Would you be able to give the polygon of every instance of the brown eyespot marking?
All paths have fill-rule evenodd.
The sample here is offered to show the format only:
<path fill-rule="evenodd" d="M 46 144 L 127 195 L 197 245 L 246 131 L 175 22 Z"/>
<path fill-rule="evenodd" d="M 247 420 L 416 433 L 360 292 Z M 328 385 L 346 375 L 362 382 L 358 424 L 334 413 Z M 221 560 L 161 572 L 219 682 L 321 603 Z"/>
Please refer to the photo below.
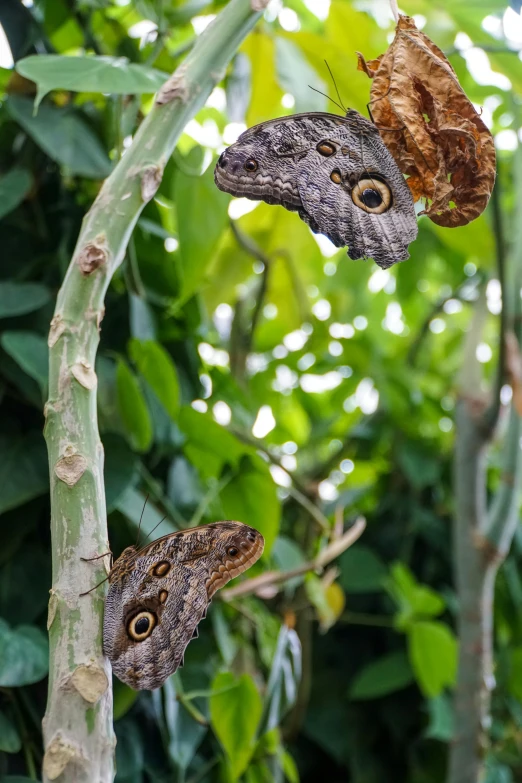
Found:
<path fill-rule="evenodd" d="M 245 170 L 249 172 L 254 172 L 257 170 L 258 166 L 257 161 L 253 159 L 249 159 L 245 162 L 244 166 Z"/>
<path fill-rule="evenodd" d="M 355 204 L 364 211 L 371 214 L 381 214 L 388 210 L 392 203 L 392 194 L 388 185 L 380 179 L 370 174 L 362 178 L 355 186 L 352 191 L 352 199 Z"/>
<path fill-rule="evenodd" d="M 236 547 L 232 546 L 227 549 L 227 554 L 231 557 L 235 557 L 238 555 L 239 551 Z"/>
<path fill-rule="evenodd" d="M 170 571 L 171 565 L 168 561 L 161 561 L 154 566 L 152 570 L 152 574 L 157 577 L 163 577 Z"/>
<path fill-rule="evenodd" d="M 128 623 L 127 628 L 128 635 L 135 641 L 140 642 L 148 638 L 152 632 L 157 622 L 157 616 L 150 611 L 144 610 L 132 617 Z"/>
<path fill-rule="evenodd" d="M 249 541 L 253 543 L 256 541 L 256 536 L 254 532 L 253 531 L 249 531 L 246 536 Z"/>
<path fill-rule="evenodd" d="M 328 142 L 320 142 L 316 148 L 318 152 L 322 155 L 326 157 L 333 155 L 336 151 L 336 147 L 332 144 Z"/>
<path fill-rule="evenodd" d="M 168 591 L 164 590 L 161 590 L 158 596 L 160 603 L 163 604 L 166 602 L 168 595 Z"/>
<path fill-rule="evenodd" d="M 330 173 L 330 178 L 334 183 L 339 184 L 341 183 L 342 179 L 340 171 L 336 169 L 335 169 Z"/>

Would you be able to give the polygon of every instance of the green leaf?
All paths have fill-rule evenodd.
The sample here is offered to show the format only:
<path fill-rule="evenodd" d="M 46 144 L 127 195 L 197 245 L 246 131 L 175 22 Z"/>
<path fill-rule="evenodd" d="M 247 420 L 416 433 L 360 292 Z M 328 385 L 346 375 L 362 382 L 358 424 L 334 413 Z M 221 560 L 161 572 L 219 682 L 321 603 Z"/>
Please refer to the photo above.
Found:
<path fill-rule="evenodd" d="M 508 684 L 509 690 L 519 701 L 522 701 L 522 647 L 516 647 L 510 651 L 510 672 Z"/>
<path fill-rule="evenodd" d="M 142 341 L 134 338 L 129 342 L 129 352 L 140 373 L 150 386 L 172 419 L 176 419 L 179 411 L 179 384 L 175 366 L 169 354 L 162 345 L 155 341 L 151 340 Z"/>
<path fill-rule="evenodd" d="M 383 562 L 368 546 L 357 544 L 344 552 L 339 559 L 339 564 L 341 571 L 339 582 L 347 593 L 364 593 L 377 592 L 383 589 L 383 583 L 387 573 L 387 568 Z"/>
<path fill-rule="evenodd" d="M 320 630 L 324 633 L 335 624 L 344 609 L 345 603 L 345 595 L 337 582 L 325 586 L 321 579 L 315 573 L 308 573 L 305 578 L 305 588 L 307 596 L 311 603 L 315 607 L 320 626 Z"/>
<path fill-rule="evenodd" d="M 30 283 L 0 282 L 0 318 L 4 318 L 27 314 L 39 309 L 49 301 L 51 297 L 49 289 L 45 286 L 39 283 Z M 1 188 L 3 180 L 0 180 L 0 205 L 2 205 L 2 197 Z"/>
<path fill-rule="evenodd" d="M 139 693 L 115 678 L 114 678 L 113 683 L 113 699 L 114 703 L 113 712 L 113 717 L 115 721 L 120 719 L 129 711 L 136 700 Z"/>
<path fill-rule="evenodd" d="M 0 712 L 0 750 L 9 753 L 16 753 L 21 749 L 22 745 L 21 739 L 12 719 L 10 719 L 2 712 Z"/>
<path fill-rule="evenodd" d="M 0 619 L 0 687 L 19 687 L 37 682 L 44 678 L 48 671 L 48 646 L 47 637 L 35 626 L 21 626 L 12 630 L 5 621 Z"/>
<path fill-rule="evenodd" d="M 299 773 L 295 762 L 293 758 L 288 751 L 283 751 L 281 758 L 283 771 L 286 779 L 291 783 L 299 783 Z"/>
<path fill-rule="evenodd" d="M 175 198 L 179 237 L 179 248 L 181 263 L 181 295 L 183 300 L 188 299 L 199 287 L 214 256 L 217 243 L 222 232 L 228 224 L 228 205 L 231 197 L 217 188 L 214 182 L 214 164 L 211 164 L 201 176 L 194 176 L 181 171 L 176 172 L 175 185 Z M 194 147 L 185 159 L 184 168 L 197 170 L 201 166 L 202 150 L 198 147 Z"/>
<path fill-rule="evenodd" d="M 299 47 L 292 40 L 278 36 L 275 38 L 276 50 L 276 58 L 278 81 L 285 91 L 292 94 L 295 99 L 295 112 L 316 111 L 324 112 L 326 108 L 326 98 L 318 92 L 311 90 L 309 85 L 322 92 L 326 92 L 326 86 L 317 73 L 309 64 Z"/>
<path fill-rule="evenodd" d="M 119 411 L 133 448 L 140 452 L 145 452 L 149 449 L 152 442 L 153 434 L 152 425 L 148 409 L 137 379 L 128 366 L 123 360 L 119 360 L 117 366 L 116 377 L 117 395 Z"/>
<path fill-rule="evenodd" d="M 217 675 L 212 684 L 212 694 L 210 698 L 210 717 L 212 728 L 227 755 L 233 781 L 238 780 L 247 767 L 255 748 L 255 738 L 262 712 L 262 701 L 255 685 L 251 678 L 246 673 L 237 680 L 232 673 L 224 672 Z"/>
<path fill-rule="evenodd" d="M 184 449 L 189 461 L 193 463 L 204 477 L 217 476 L 226 463 L 236 468 L 242 455 L 254 451 L 245 446 L 222 426 L 216 423 L 209 414 L 203 414 L 195 410 L 191 406 L 181 407 L 178 424 L 187 439 Z"/>
<path fill-rule="evenodd" d="M 13 168 L 0 178 L 0 219 L 15 209 L 24 199 L 32 185 L 32 176 L 28 170 L 20 168 Z"/>
<path fill-rule="evenodd" d="M 32 102 L 25 98 L 10 95 L 6 105 L 11 115 L 34 141 L 51 159 L 67 168 L 70 173 L 94 179 L 105 179 L 111 171 L 110 161 L 101 143 L 89 126 L 76 111 L 70 108 L 58 108 L 52 105 L 41 105 L 37 116 L 33 116 Z"/>
<path fill-rule="evenodd" d="M 422 692 L 427 696 L 432 698 L 440 695 L 446 686 L 451 686 L 455 683 L 457 664 L 457 642 L 451 630 L 441 622 L 413 622 L 408 632 L 408 649 L 410 661 L 417 681 Z"/>
<path fill-rule="evenodd" d="M 123 438 L 113 433 L 105 433 L 103 437 L 103 445 L 105 454 L 104 467 L 106 502 L 108 512 L 112 511 L 121 497 L 137 480 L 139 460 Z"/>
<path fill-rule="evenodd" d="M 241 521 L 257 529 L 265 538 L 264 557 L 268 556 L 279 530 L 281 515 L 281 508 L 275 485 L 267 465 L 259 456 L 255 455 L 243 459 L 237 473 L 223 489 L 220 494 L 221 499 L 226 518 Z"/>
<path fill-rule="evenodd" d="M 400 611 L 396 619 L 397 628 L 408 629 L 410 623 L 416 620 L 441 614 L 445 607 L 445 603 L 441 596 L 430 588 L 419 584 L 407 566 L 401 563 L 395 563 L 391 569 L 391 577 L 386 584 L 387 589 L 399 606 Z"/>
<path fill-rule="evenodd" d="M 36 380 L 44 394 L 47 390 L 48 376 L 48 348 L 46 339 L 40 335 L 29 331 L 6 331 L 1 335 L 0 342 L 3 348 L 14 360 L 27 375 Z"/>
<path fill-rule="evenodd" d="M 413 673 L 406 654 L 401 651 L 388 654 L 369 663 L 358 672 L 351 685 L 348 696 L 353 699 L 362 700 L 378 698 L 406 687 L 413 681 Z"/>
<path fill-rule="evenodd" d="M 177 766 L 182 769 L 187 769 L 207 731 L 207 727 L 197 722 L 176 697 L 176 693 L 172 678 L 164 684 L 165 694 L 165 717 L 170 739 L 168 747 L 169 755 Z"/>
<path fill-rule="evenodd" d="M 0 496 L 0 514 L 17 507 L 32 499 L 48 492 L 49 485 L 47 456 L 43 436 L 34 432 L 23 438 L 8 438 L 0 434 L 0 485 L 2 489 Z"/>
<path fill-rule="evenodd" d="M 36 108 L 44 96 L 53 89 L 62 89 L 80 92 L 93 92 L 129 95 L 156 92 L 170 75 L 144 65 L 131 63 L 124 57 L 93 56 L 32 55 L 16 62 L 16 71 L 37 84 Z"/>

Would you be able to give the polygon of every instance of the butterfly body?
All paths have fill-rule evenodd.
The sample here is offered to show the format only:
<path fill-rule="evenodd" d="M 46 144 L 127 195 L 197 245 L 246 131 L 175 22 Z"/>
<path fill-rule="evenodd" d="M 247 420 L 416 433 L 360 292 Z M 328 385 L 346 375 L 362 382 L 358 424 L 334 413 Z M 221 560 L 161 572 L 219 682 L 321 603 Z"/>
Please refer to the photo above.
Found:
<path fill-rule="evenodd" d="M 348 255 L 353 259 L 372 257 L 383 269 L 409 257 L 408 246 L 417 236 L 417 225 L 412 196 L 402 174 L 383 142 L 376 127 L 356 111 L 349 110 L 345 117 L 319 112 L 294 115 L 262 123 L 247 130 L 219 158 L 215 171 L 215 182 L 219 188 L 234 195 L 281 205 L 291 211 L 296 211 L 315 233 L 325 234 L 338 247 L 348 246 Z"/>
<path fill-rule="evenodd" d="M 182 664 L 186 646 L 197 633 L 197 625 L 204 616 L 214 593 L 231 579 L 248 569 L 262 555 L 264 540 L 257 531 L 239 522 L 220 522 L 167 535 L 139 550 L 129 546 L 115 562 L 111 570 L 105 608 L 103 636 L 104 649 L 118 678 L 137 690 L 158 688 Z"/>

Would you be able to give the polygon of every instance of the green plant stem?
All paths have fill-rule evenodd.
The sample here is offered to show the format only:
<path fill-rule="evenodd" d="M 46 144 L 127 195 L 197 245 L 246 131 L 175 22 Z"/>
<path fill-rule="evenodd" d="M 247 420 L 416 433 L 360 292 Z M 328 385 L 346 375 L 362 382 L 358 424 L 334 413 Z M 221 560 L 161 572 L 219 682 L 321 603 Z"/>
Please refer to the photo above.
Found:
<path fill-rule="evenodd" d="M 78 593 L 88 590 L 106 576 L 102 561 L 84 562 L 79 558 L 94 556 L 108 549 L 102 449 L 97 424 L 95 360 L 106 290 L 115 271 L 122 262 L 132 231 L 145 204 L 153 197 L 161 180 L 163 170 L 185 125 L 202 106 L 244 37 L 258 20 L 264 3 L 252 0 L 232 0 L 198 38 L 189 55 L 159 93 L 154 106 L 141 125 L 132 144 L 104 184 L 84 220 L 74 253 L 59 294 L 49 336 L 50 356 L 49 387 L 45 431 L 49 458 L 51 494 L 52 586 L 49 610 L 50 666 L 48 703 L 44 723 L 43 781 L 60 779 L 60 783 L 110 783 L 114 777 L 111 680 L 110 667 L 102 652 L 103 587 L 81 598 Z"/>
<path fill-rule="evenodd" d="M 491 692 L 495 685 L 493 670 L 493 604 L 496 575 L 509 550 L 518 521 L 522 482 L 521 417 L 513 404 L 502 446 L 500 484 L 488 510 L 486 500 L 487 475 L 486 466 L 487 449 L 492 439 L 500 408 L 499 393 L 506 372 L 503 366 L 498 366 L 491 403 L 488 408 L 476 396 L 477 367 L 473 368 L 474 356 L 464 356 L 464 386 L 456 408 L 456 441 L 454 471 L 455 481 L 456 510 L 453 528 L 454 540 L 454 572 L 459 605 L 458 619 L 459 655 L 457 682 L 454 696 L 455 734 L 450 749 L 447 783 L 478 783 L 483 773 L 483 758 L 488 738 Z M 503 315 L 500 321 L 500 339 L 504 342 L 506 330 L 516 332 L 520 351 L 522 305 L 519 293 L 522 281 L 522 148 L 518 147 L 515 169 L 518 179 L 515 218 L 516 233 L 510 253 L 505 253 L 497 191 L 494 204 L 494 228 L 496 235 L 498 275 L 502 285 Z M 499 364 L 504 362 L 505 346 L 499 352 Z"/>

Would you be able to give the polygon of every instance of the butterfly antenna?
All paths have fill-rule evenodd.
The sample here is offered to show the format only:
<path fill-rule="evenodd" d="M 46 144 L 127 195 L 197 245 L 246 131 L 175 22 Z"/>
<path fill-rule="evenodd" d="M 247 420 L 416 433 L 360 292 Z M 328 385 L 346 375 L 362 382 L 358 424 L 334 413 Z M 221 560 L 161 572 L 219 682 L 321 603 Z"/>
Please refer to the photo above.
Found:
<path fill-rule="evenodd" d="M 347 110 L 343 103 L 341 96 L 331 69 L 326 59 L 324 61 L 325 63 L 333 83 L 340 103 L 343 110 L 346 113 Z"/>
<path fill-rule="evenodd" d="M 308 85 L 309 88 L 314 91 L 324 96 L 325 97 L 337 106 L 344 112 L 346 111 L 343 106 L 338 103 L 328 95 L 310 85 Z"/>
<path fill-rule="evenodd" d="M 137 549 L 139 539 L 142 521 L 145 509 L 147 503 L 149 498 L 149 494 L 147 494 L 145 500 L 142 511 L 140 517 L 138 529 L 136 542 L 135 546 Z"/>
<path fill-rule="evenodd" d="M 147 535 L 145 541 L 147 541 L 154 532 L 161 524 L 167 517 L 168 516 L 164 516 L 151 531 Z"/>

